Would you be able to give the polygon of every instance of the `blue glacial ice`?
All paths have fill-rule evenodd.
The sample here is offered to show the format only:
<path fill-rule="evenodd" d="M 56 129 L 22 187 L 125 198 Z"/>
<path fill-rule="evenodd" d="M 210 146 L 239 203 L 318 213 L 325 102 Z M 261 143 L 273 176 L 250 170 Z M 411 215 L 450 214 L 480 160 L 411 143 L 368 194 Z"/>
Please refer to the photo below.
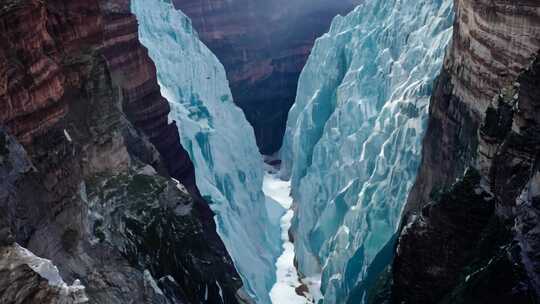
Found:
<path fill-rule="evenodd" d="M 390 239 L 396 230 L 407 195 L 415 179 L 421 155 L 421 142 L 426 126 L 429 102 L 434 80 L 442 66 L 445 49 L 451 38 L 453 15 L 452 0 L 366 0 L 349 14 L 335 18 L 328 33 L 319 38 L 300 77 L 296 101 L 289 113 L 286 132 L 281 153 L 283 164 L 281 174 L 284 179 L 290 178 L 295 211 L 292 227 L 295 237 L 295 249 L 299 272 L 308 277 L 322 273 L 321 290 L 324 296 L 324 303 L 345 303 L 353 286 L 365 278 L 367 268 L 375 256 Z"/>
<path fill-rule="evenodd" d="M 163 94 L 171 105 L 170 119 L 178 122 L 182 144 L 189 154 L 195 166 L 197 185 L 203 195 L 211 198 L 211 206 L 216 215 L 218 231 L 230 254 L 249 294 L 259 303 L 270 303 L 268 294 L 275 280 L 274 264 L 280 252 L 279 222 L 270 220 L 267 212 L 266 199 L 262 191 L 263 175 L 263 163 L 256 144 L 253 130 L 242 112 L 233 102 L 224 68 L 215 56 L 200 40 L 189 19 L 166 0 L 132 0 L 132 10 L 137 17 L 141 42 L 148 48 L 150 56 L 156 65 L 159 83 Z"/>

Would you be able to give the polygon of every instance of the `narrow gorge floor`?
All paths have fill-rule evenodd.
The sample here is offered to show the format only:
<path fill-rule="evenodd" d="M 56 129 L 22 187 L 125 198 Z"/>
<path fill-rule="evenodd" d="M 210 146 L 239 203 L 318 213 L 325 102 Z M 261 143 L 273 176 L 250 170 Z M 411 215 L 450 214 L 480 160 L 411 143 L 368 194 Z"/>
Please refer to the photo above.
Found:
<path fill-rule="evenodd" d="M 320 278 L 308 278 L 300 279 L 294 264 L 294 246 L 289 237 L 289 231 L 294 213 L 292 206 L 293 200 L 290 194 L 291 189 L 290 185 L 290 181 L 284 181 L 279 178 L 279 174 L 274 168 L 269 166 L 265 171 L 265 175 L 263 185 L 263 191 L 267 198 L 276 202 L 286 210 L 280 221 L 282 247 L 283 251 L 276 263 L 276 282 L 270 292 L 272 303 L 277 304 L 306 304 L 315 303 L 321 298 L 320 289 Z"/>

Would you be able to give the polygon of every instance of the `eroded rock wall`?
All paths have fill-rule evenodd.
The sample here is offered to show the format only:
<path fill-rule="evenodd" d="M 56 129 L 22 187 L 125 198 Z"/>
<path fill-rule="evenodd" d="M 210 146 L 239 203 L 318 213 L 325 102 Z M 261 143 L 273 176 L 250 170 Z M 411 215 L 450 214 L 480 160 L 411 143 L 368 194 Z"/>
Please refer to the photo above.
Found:
<path fill-rule="evenodd" d="M 418 178 L 410 195 L 391 270 L 392 300 L 398 303 L 536 303 L 540 300 L 538 256 L 531 253 L 539 247 L 538 194 L 538 164 L 540 160 L 539 95 L 540 4 L 534 1 L 456 1 L 456 15 L 453 42 L 449 49 L 431 101 L 429 126 L 423 147 L 423 159 Z"/>
<path fill-rule="evenodd" d="M 176 0 L 172 2 L 191 19 L 202 40 L 216 55 L 225 67 L 235 103 L 242 108 L 248 120 L 254 128 L 258 146 L 263 154 L 271 154 L 280 148 L 287 118 L 287 114 L 295 99 L 298 77 L 306 62 L 315 39 L 328 30 L 332 19 L 339 14 L 344 15 L 355 7 L 360 1 L 356 0 L 336 1 L 317 0 L 313 1 L 296 0 L 288 1 L 204 0 Z"/>
<path fill-rule="evenodd" d="M 15 265 L 8 254 L 21 245 L 37 256 L 51 260 L 58 268 L 60 275 L 67 283 L 79 279 L 91 303 L 237 303 L 242 296 L 240 279 L 215 229 L 211 211 L 198 194 L 189 160 L 179 143 L 176 127 L 167 123 L 168 103 L 159 93 L 154 66 L 138 42 L 136 21 L 129 13 L 129 1 L 28 1 L 4 2 L 0 7 L 0 106 L 2 131 L 0 135 L 0 244 L 2 248 L 0 271 L 14 280 L 10 284 L 23 290 L 14 299 L 8 291 L 0 293 L 2 303 L 39 300 L 44 303 L 76 303 L 85 297 L 71 298 L 59 297 L 58 289 L 43 280 L 48 275 Z M 170 175 L 186 183 L 186 187 L 171 180 Z M 155 253 L 165 247 L 175 249 L 171 252 Z M 1 281 L 3 291 L 8 281 Z M 209 267 L 214 275 L 209 276 Z"/>

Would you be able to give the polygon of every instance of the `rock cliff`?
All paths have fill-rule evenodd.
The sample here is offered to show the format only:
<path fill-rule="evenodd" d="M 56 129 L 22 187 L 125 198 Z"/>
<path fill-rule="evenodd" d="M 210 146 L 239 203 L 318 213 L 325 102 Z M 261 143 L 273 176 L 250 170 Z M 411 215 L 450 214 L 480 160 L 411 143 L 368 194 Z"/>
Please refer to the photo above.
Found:
<path fill-rule="evenodd" d="M 488 108 L 479 129 L 477 163 L 468 170 L 463 179 L 432 197 L 432 202 L 424 206 L 420 214 L 412 217 L 401 233 L 393 265 L 394 277 L 394 299 L 399 302 L 414 303 L 491 303 L 495 302 L 536 303 L 539 298 L 539 272 L 537 250 L 540 245 L 538 216 L 539 182 L 538 168 L 540 147 L 539 106 L 540 63 L 537 58 L 529 68 L 520 75 L 515 82 L 502 91 Z"/>
<path fill-rule="evenodd" d="M 428 130 L 423 143 L 423 159 L 417 180 L 409 198 L 388 282 L 392 285 L 389 298 L 398 303 L 536 303 L 540 300 L 539 284 L 538 249 L 540 245 L 538 216 L 540 136 L 539 120 L 540 100 L 539 88 L 540 4 L 535 1 L 476 1 L 458 0 L 455 7 L 456 13 L 453 41 L 449 49 L 431 101 Z"/>
<path fill-rule="evenodd" d="M 130 1 L 121 0 L 115 1 L 107 1 L 102 0 L 101 5 L 103 10 L 104 28 L 104 39 L 100 48 L 108 63 L 113 80 L 120 89 L 123 97 L 122 103 L 125 113 L 136 128 L 144 133 L 159 152 L 162 157 L 171 176 L 181 181 L 191 192 L 196 192 L 194 170 L 193 165 L 187 153 L 181 145 L 176 123 L 168 123 L 168 117 L 170 106 L 166 99 L 162 97 L 159 86 L 157 82 L 156 69 L 145 48 L 140 45 L 136 17 L 130 13 Z"/>
<path fill-rule="evenodd" d="M 195 188 L 193 166 L 180 144 L 177 128 L 167 122 L 168 102 L 160 95 L 153 64 L 138 41 L 136 20 L 129 12 L 129 1 L 16 1 L 0 4 L 0 122 L 4 129 L 0 133 L 0 266 L 0 303 L 16 303 L 30 301 L 46 303 L 236 303 L 243 300 L 242 283 L 216 231 L 211 212 Z M 170 176 L 182 181 L 186 187 L 173 181 Z M 70 286 L 63 282 L 76 282 Z"/>

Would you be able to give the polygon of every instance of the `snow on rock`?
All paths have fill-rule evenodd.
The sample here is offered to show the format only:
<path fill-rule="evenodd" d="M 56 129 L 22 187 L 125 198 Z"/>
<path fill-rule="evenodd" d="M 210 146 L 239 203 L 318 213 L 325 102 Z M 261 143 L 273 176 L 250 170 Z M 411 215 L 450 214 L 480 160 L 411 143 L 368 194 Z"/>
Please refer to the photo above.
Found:
<path fill-rule="evenodd" d="M 286 179 L 290 178 L 296 214 L 291 222 L 299 271 L 307 276 L 323 272 L 321 286 L 325 303 L 345 303 L 350 290 L 366 275 L 367 268 L 375 256 L 390 239 L 396 228 L 408 193 L 414 181 L 420 160 L 422 139 L 428 115 L 428 106 L 434 80 L 441 68 L 445 50 L 452 34 L 453 9 L 451 0 L 432 0 L 390 1 L 366 0 L 347 16 L 335 18 L 329 32 L 318 39 L 300 78 L 296 100 L 289 114 L 284 142 L 281 152 L 282 165 L 281 176 Z"/>
<path fill-rule="evenodd" d="M 158 77 L 162 92 L 171 105 L 170 119 L 176 121 L 180 132 L 182 145 L 188 152 L 195 167 L 197 185 L 203 196 L 212 202 L 211 207 L 216 214 L 216 222 L 219 234 L 223 240 L 242 278 L 247 291 L 258 303 L 270 303 L 268 293 L 275 279 L 274 263 L 279 253 L 279 226 L 269 218 L 265 196 L 262 191 L 263 175 L 263 162 L 256 145 L 254 133 L 243 113 L 233 102 L 224 68 L 215 56 L 199 39 L 188 18 L 181 12 L 174 9 L 169 0 L 132 0 L 132 9 L 138 19 L 141 42 L 148 48 L 150 56 L 156 65 Z"/>
<path fill-rule="evenodd" d="M 0 269 L 14 269 L 22 265 L 26 265 L 42 278 L 45 279 L 50 287 L 57 290 L 57 302 L 60 303 L 70 304 L 77 303 L 84 303 L 88 302 L 84 287 L 79 280 L 75 280 L 71 286 L 65 283 L 60 275 L 58 268 L 49 260 L 37 256 L 27 249 L 16 243 L 10 246 L 7 246 L 2 249 L 0 261 Z M 21 282 L 16 283 L 21 284 Z"/>

